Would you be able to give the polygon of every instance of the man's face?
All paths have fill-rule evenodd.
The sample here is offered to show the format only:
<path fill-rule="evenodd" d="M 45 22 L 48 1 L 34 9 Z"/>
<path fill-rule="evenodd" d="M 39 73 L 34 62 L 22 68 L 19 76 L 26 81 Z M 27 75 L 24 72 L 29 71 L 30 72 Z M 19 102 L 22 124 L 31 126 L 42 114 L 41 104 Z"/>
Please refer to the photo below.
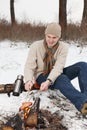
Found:
<path fill-rule="evenodd" d="M 50 34 L 48 34 L 44 37 L 46 37 L 47 46 L 50 48 L 51 48 L 58 42 L 59 38 L 57 36 Z"/>

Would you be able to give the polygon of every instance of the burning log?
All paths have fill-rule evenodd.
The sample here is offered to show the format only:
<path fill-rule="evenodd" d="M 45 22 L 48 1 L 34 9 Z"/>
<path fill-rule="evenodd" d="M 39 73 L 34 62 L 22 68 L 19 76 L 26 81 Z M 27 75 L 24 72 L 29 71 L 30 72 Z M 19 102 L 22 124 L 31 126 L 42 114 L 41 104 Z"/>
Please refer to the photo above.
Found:
<path fill-rule="evenodd" d="M 28 114 L 27 118 L 25 120 L 25 127 L 36 127 L 38 123 L 38 118 L 39 108 L 40 102 L 40 98 L 36 98 L 36 99 Z"/>
<path fill-rule="evenodd" d="M 23 102 L 21 108 L 20 106 L 19 111 L 22 111 L 23 109 L 24 113 L 24 124 L 26 128 L 29 127 L 36 127 L 38 123 L 38 115 L 40 103 L 40 98 L 36 98 L 34 103 L 33 106 L 31 102 Z M 32 106 L 30 109 L 31 104 Z"/>

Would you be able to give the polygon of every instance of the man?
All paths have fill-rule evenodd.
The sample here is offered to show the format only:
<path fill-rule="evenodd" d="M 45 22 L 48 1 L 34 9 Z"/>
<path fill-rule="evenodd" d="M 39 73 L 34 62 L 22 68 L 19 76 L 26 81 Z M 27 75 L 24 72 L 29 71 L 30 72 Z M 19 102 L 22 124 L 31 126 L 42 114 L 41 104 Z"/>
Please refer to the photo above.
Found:
<path fill-rule="evenodd" d="M 32 88 L 35 82 L 36 82 L 39 84 L 40 88 L 41 91 L 45 91 L 49 89 L 56 89 L 60 90 L 62 94 L 68 98 L 82 114 L 84 116 L 86 116 L 87 112 L 87 63 L 83 62 L 80 62 L 68 67 L 64 68 L 68 51 L 69 46 L 67 44 L 60 41 L 61 33 L 61 26 L 56 23 L 49 23 L 45 30 L 45 37 L 44 39 L 37 42 L 33 43 L 30 47 L 29 53 L 27 58 L 24 71 L 25 87 L 26 90 L 32 90 Z M 71 80 L 75 78 L 78 77 L 79 81 L 79 84 L 81 91 L 80 93 L 77 89 L 73 88 L 75 87 L 71 84 Z"/>

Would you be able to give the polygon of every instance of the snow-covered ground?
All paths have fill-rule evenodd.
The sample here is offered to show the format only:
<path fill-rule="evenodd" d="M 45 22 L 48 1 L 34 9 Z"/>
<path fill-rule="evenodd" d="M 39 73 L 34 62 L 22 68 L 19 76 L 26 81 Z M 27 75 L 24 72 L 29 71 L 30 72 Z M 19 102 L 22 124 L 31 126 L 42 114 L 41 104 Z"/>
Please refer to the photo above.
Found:
<path fill-rule="evenodd" d="M 0 94 L 0 120 L 4 119 L 5 116 L 8 116 L 14 114 L 18 112 L 22 102 L 25 101 L 29 100 L 31 97 L 31 101 L 33 96 L 39 96 L 41 99 L 41 105 L 40 103 L 41 108 L 45 109 L 49 109 L 52 112 L 54 112 L 59 111 L 60 115 L 64 115 L 65 118 L 63 120 L 64 125 L 69 128 L 67 129 L 70 130 L 86 130 L 87 126 L 87 119 L 83 119 L 81 116 L 81 115 L 76 109 L 62 94 L 61 98 L 59 95 L 59 91 L 51 91 L 43 92 L 35 91 L 34 89 L 33 93 L 35 94 L 27 95 L 29 93 L 25 92 L 21 93 L 20 96 L 17 97 L 12 95 L 12 92 L 10 97 L 7 96 L 7 94 Z M 0 84 L 5 83 L 14 83 L 15 80 L 18 74 L 23 74 L 24 68 L 24 66 L 29 48 L 27 43 L 21 43 L 23 42 L 18 43 L 14 43 L 10 41 L 7 40 L 0 42 Z M 66 66 L 70 65 L 79 61 L 86 61 L 87 63 L 87 48 L 86 46 L 82 48 L 72 44 L 71 43 L 70 47 L 66 63 Z M 72 82 L 77 89 L 79 89 L 78 83 L 77 79 L 76 79 L 72 81 Z M 49 97 L 49 93 L 50 95 L 54 95 L 56 98 L 57 99 L 52 98 L 54 99 L 47 98 Z M 49 104 L 49 108 L 48 107 Z M 59 99 L 61 100 L 58 100 Z"/>

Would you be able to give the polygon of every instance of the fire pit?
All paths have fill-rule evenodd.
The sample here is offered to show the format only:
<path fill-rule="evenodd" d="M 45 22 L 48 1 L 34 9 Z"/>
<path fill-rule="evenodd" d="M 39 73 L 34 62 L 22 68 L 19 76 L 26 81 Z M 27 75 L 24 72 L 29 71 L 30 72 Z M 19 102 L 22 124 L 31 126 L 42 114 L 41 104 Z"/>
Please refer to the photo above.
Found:
<path fill-rule="evenodd" d="M 33 106 L 31 102 L 26 102 L 21 104 L 23 105 L 19 108 L 19 113 L 17 113 L 14 117 L 14 114 L 11 118 L 10 116 L 8 120 L 8 117 L 6 122 L 5 124 L 2 120 L 0 123 L 0 130 L 67 130 L 67 128 L 63 126 L 61 121 L 62 119 L 62 117 L 60 117 L 55 113 L 53 114 L 47 110 L 43 110 L 41 109 L 40 111 L 39 107 L 40 103 L 40 98 L 36 98 L 34 103 Z"/>

